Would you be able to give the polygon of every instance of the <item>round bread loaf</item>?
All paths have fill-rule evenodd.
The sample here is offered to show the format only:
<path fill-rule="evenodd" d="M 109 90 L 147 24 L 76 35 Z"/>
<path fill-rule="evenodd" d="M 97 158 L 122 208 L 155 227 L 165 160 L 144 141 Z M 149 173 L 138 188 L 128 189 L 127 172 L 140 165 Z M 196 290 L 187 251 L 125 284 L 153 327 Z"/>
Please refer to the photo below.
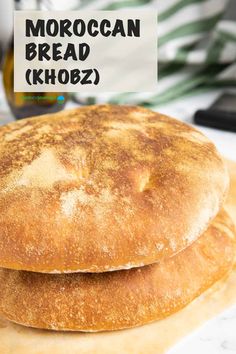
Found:
<path fill-rule="evenodd" d="M 174 255 L 192 243 L 206 228 L 210 221 L 218 212 L 227 190 L 228 176 L 223 162 L 213 144 L 202 134 L 193 128 L 181 122 L 140 107 L 116 106 L 91 106 L 23 120 L 0 127 L 0 267 L 41 272 L 98 272 L 135 267 L 153 263 Z"/>
<path fill-rule="evenodd" d="M 46 274 L 23 271 L 0 269 L 0 314 L 9 320 L 31 327 L 59 330 L 70 330 L 91 331 L 114 330 L 142 325 L 165 317 L 181 309 L 217 281 L 226 275 L 232 267 L 235 255 L 235 241 L 234 226 L 226 213 L 222 211 L 214 220 L 205 233 L 195 242 L 190 246 L 176 255 L 159 263 L 129 270 L 124 270 L 95 274 L 76 273 L 72 274 Z"/>

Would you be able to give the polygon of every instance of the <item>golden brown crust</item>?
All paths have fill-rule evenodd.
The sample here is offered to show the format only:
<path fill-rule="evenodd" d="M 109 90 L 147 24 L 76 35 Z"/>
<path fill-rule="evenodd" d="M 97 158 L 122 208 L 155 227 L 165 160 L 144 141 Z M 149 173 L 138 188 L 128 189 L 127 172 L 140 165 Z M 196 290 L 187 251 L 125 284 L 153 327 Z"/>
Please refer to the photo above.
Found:
<path fill-rule="evenodd" d="M 74 330 L 91 331 L 112 330 L 131 327 L 140 325 L 163 318 L 181 309 L 217 281 L 226 275 L 232 267 L 235 254 L 235 234 L 232 222 L 226 213 L 222 211 L 214 220 L 205 233 L 193 244 L 173 257 L 162 261 L 161 263 L 134 269 L 96 274 L 59 274 L 55 275 L 3 269 L 0 270 L 0 313 L 6 318 L 14 322 L 38 328 L 46 328 L 58 330 Z"/>
<path fill-rule="evenodd" d="M 133 267 L 152 263 L 175 254 L 189 245 L 203 232 L 222 204 L 228 183 L 228 178 L 224 164 L 214 146 L 206 137 L 196 130 L 178 121 L 140 107 L 114 106 L 91 106 L 49 115 L 27 119 L 6 125 L 0 129 L 0 266 L 8 268 L 30 270 L 40 272 L 53 272 L 84 271 L 96 272 Z"/>
<path fill-rule="evenodd" d="M 229 173 L 230 177 L 230 184 L 229 193 L 226 200 L 225 207 L 225 208 L 230 215 L 235 225 L 236 225 L 236 162 L 228 160 L 226 160 Z"/>

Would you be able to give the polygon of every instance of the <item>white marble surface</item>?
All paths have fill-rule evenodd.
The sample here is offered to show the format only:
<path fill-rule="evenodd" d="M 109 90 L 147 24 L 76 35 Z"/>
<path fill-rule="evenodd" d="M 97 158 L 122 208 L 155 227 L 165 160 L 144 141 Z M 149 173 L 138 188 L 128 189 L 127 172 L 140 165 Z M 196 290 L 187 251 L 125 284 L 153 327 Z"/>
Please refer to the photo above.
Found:
<path fill-rule="evenodd" d="M 183 339 L 168 352 L 168 354 L 236 354 L 236 305 L 221 313 L 222 314 L 210 320 L 202 326 L 197 330 L 193 332 L 188 336 Z"/>
<path fill-rule="evenodd" d="M 184 339 L 169 351 L 169 354 L 236 354 L 236 305 L 234 306 L 215 318 L 209 321 L 203 326 Z M 159 108 L 160 111 L 190 123 L 192 122 L 192 113 L 198 109 L 209 106 L 220 93 L 219 91 L 213 91 L 207 94 L 203 94 L 196 97 L 191 97 L 180 100 Z M 201 130 L 215 143 L 221 153 L 228 158 L 236 161 L 236 133 L 224 132 L 214 129 L 198 127 Z M 4 101 L 2 89 L 0 84 L 0 124 L 4 124 L 12 120 L 12 118 Z M 68 107 L 75 106 L 71 103 L 68 103 Z"/>

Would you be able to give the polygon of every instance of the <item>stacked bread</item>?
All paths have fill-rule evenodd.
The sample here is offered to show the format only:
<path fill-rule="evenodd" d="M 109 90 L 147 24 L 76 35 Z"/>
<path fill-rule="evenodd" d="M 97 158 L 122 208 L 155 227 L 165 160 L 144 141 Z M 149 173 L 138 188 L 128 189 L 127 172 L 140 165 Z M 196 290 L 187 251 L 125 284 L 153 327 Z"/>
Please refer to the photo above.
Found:
<path fill-rule="evenodd" d="M 0 267 L 0 315 L 11 321 L 31 327 L 60 330 L 99 331 L 133 327 L 161 319 L 181 309 L 227 274 L 233 266 L 235 238 L 233 224 L 222 207 L 228 189 L 228 177 L 224 164 L 215 147 L 204 135 L 184 123 L 140 107 L 116 106 L 104 105 L 86 107 L 54 114 L 22 120 L 0 128 Z"/>

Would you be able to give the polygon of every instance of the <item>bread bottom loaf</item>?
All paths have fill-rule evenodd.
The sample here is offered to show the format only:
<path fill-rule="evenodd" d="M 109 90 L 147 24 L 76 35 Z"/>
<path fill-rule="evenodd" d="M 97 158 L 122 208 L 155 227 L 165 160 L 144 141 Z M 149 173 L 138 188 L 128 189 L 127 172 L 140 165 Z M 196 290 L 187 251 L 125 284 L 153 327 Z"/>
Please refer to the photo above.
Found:
<path fill-rule="evenodd" d="M 225 212 L 221 211 L 211 224 L 205 233 L 195 242 L 190 246 L 176 255 L 160 263 L 133 269 L 94 274 L 90 273 L 62 274 L 43 274 L 31 272 L 4 269 L 0 269 L 0 314 L 8 320 L 32 327 L 57 330 L 90 331 L 114 330 L 142 325 L 165 317 L 181 309 L 227 274 L 232 267 L 235 253 L 235 238 L 234 227 L 229 217 Z"/>

